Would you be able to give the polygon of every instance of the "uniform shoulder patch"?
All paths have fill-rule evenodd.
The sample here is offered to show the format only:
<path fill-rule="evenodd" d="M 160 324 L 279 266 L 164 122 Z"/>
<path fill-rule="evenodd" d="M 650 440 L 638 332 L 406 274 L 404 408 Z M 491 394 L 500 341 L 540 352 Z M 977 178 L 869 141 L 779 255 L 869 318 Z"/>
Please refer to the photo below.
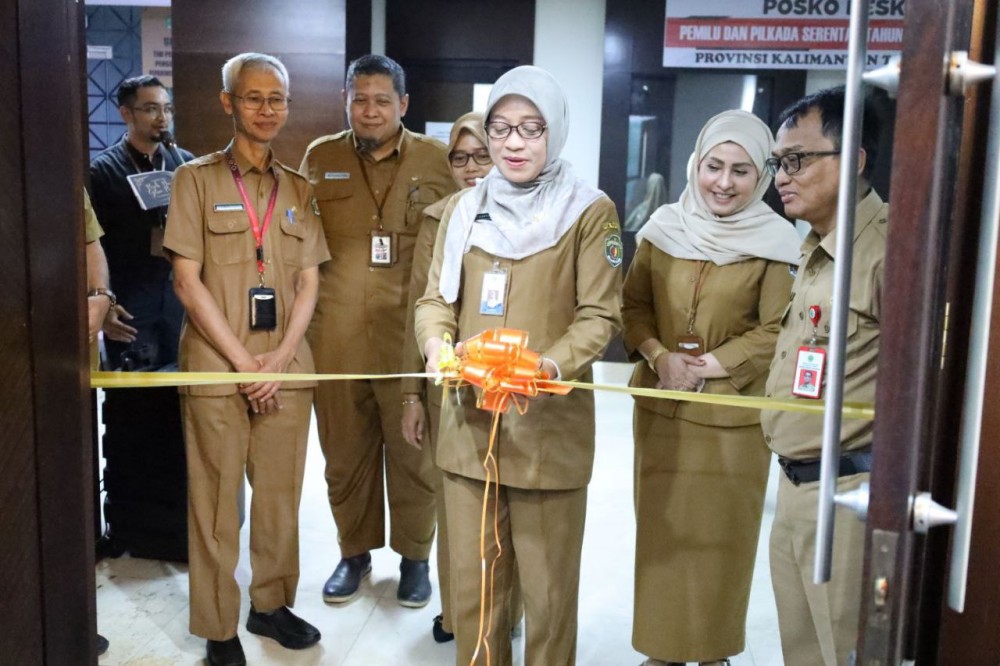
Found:
<path fill-rule="evenodd" d="M 616 232 L 609 232 L 605 237 L 604 251 L 605 257 L 608 262 L 613 268 L 617 268 L 622 264 L 624 251 L 623 244 L 620 234 Z"/>

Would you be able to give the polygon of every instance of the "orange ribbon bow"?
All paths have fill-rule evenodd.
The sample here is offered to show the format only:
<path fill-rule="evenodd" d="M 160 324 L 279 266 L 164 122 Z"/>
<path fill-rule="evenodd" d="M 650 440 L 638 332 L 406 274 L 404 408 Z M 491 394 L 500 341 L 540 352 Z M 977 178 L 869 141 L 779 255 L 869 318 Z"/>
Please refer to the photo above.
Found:
<path fill-rule="evenodd" d="M 548 374 L 541 369 L 541 355 L 527 348 L 528 332 L 514 329 L 498 328 L 484 331 L 464 342 L 459 360 L 461 380 L 480 388 L 482 392 L 477 401 L 477 406 L 485 410 L 506 413 L 512 400 L 521 414 L 526 413 L 526 403 L 518 400 L 516 396 L 536 397 L 541 391 L 565 396 L 572 387 L 550 384 Z"/>

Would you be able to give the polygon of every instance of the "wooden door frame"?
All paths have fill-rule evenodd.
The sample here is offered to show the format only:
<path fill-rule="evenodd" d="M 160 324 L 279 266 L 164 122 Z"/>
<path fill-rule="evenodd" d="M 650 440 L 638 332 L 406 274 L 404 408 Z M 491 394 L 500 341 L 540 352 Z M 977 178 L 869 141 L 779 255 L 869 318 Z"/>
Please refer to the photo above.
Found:
<path fill-rule="evenodd" d="M 0 593 L 6 601 L 0 614 L 0 652 L 9 663 L 94 664 L 96 628 L 89 382 L 83 249 L 82 195 L 84 152 L 82 3 L 53 0 L 16 0 L 3 8 L 1 79 L 10 96 L 6 99 L 0 150 L 5 187 L 9 187 L 0 214 L 4 242 L 0 244 L 0 272 L 3 276 L 5 321 L 0 346 L 7 353 L 7 380 L 1 388 L 6 418 L 0 485 L 23 490 L 7 500 L 17 500 L 17 516 L 11 507 L 0 507 L 2 526 L 18 528 L 4 533 L 5 545 L 0 547 L 0 560 L 9 565 L 0 579 Z M 19 426 L 12 435 L 10 424 Z"/>

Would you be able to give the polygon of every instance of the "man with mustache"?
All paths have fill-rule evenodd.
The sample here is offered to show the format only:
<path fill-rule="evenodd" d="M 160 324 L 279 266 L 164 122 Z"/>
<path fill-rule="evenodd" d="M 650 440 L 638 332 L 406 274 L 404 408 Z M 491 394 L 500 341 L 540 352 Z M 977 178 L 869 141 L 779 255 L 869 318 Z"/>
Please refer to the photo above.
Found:
<path fill-rule="evenodd" d="M 351 130 L 316 139 L 308 148 L 300 169 L 314 186 L 332 260 L 321 268 L 319 300 L 309 334 L 319 373 L 400 374 L 413 254 L 424 207 L 455 191 L 444 144 L 408 130 L 401 124 L 409 103 L 402 67 L 383 55 L 366 55 L 350 64 L 343 93 Z M 329 498 L 337 529 L 342 558 L 323 588 L 326 603 L 344 603 L 356 597 L 361 580 L 371 572 L 371 551 L 385 545 L 383 476 L 388 497 L 391 548 L 402 556 L 397 600 L 405 607 L 423 607 L 429 599 L 428 559 L 436 526 L 431 456 L 406 442 L 401 431 L 402 406 L 419 401 L 419 395 L 403 394 L 400 379 L 322 383 L 317 389 L 315 406 L 321 443 L 325 457 Z"/>

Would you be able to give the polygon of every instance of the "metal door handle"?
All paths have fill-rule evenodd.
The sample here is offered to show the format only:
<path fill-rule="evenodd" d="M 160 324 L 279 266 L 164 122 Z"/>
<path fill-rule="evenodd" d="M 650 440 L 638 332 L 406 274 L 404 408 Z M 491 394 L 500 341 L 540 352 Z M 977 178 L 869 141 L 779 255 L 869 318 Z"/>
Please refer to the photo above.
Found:
<path fill-rule="evenodd" d="M 998 226 L 1000 216 L 1000 104 L 1000 84 L 994 75 L 992 89 L 985 171 L 970 337 L 960 436 L 960 451 L 956 505 L 958 516 L 952 540 L 951 565 L 949 576 L 948 605 L 957 612 L 964 612 L 966 593 L 983 408 L 992 306 L 994 276 L 997 262 Z M 1000 40 L 994 53 L 994 63 L 1000 63 Z"/>
<path fill-rule="evenodd" d="M 863 115 L 862 75 L 866 56 L 869 2 L 856 2 L 851 4 L 844 118 L 840 166 L 840 178 L 836 227 L 836 254 L 830 336 L 826 408 L 824 413 L 814 575 L 813 582 L 820 585 L 830 580 L 834 526 L 834 499 L 839 466 L 846 342 L 847 317 L 849 305 L 857 190 L 857 167 Z"/>

